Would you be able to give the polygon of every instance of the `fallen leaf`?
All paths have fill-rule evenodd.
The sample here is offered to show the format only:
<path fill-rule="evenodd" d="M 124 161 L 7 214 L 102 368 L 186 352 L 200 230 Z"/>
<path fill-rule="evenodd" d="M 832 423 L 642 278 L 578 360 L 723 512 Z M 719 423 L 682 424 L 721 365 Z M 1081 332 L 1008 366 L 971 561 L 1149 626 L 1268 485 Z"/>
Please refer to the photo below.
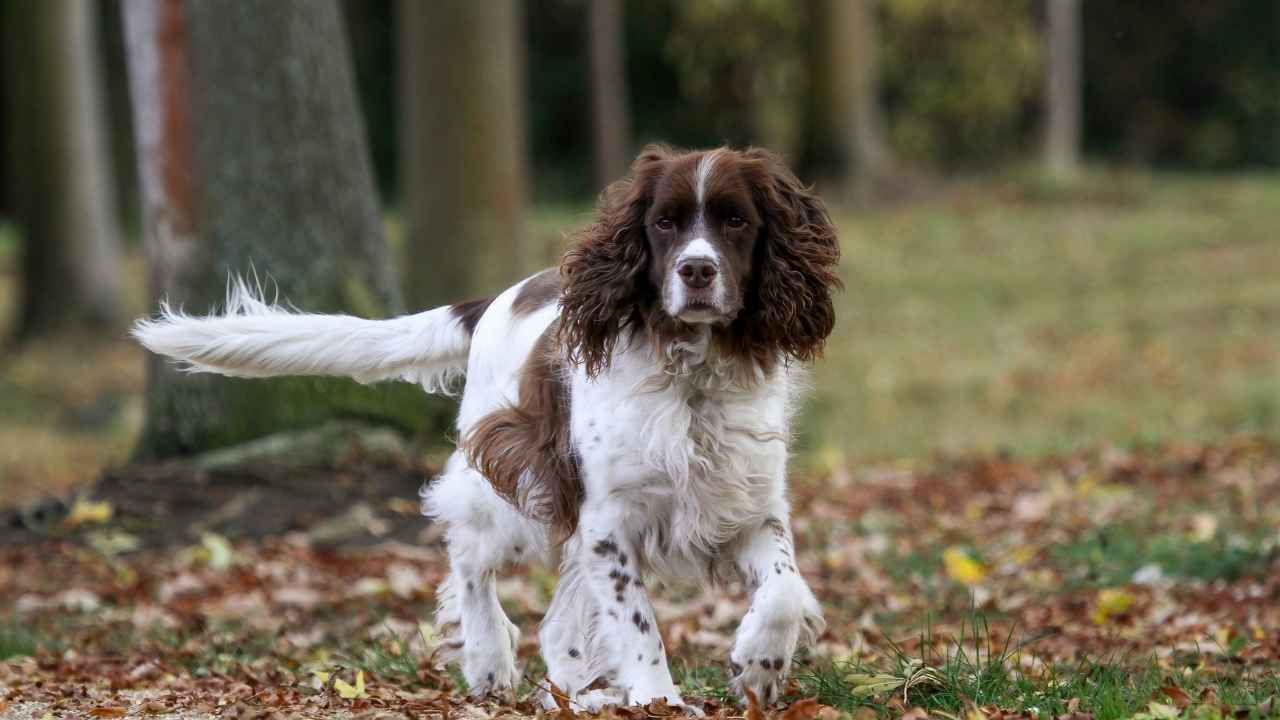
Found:
<path fill-rule="evenodd" d="M 114 511 L 112 505 L 107 501 L 95 502 L 82 498 L 78 498 L 63 521 L 66 526 L 72 528 L 87 524 L 100 524 L 108 522 L 112 518 Z"/>
<path fill-rule="evenodd" d="M 781 716 L 781 720 L 813 720 L 817 715 L 820 709 L 819 703 L 816 698 L 808 698 L 792 702 Z"/>
<path fill-rule="evenodd" d="M 761 709 L 759 700 L 753 690 L 749 688 L 744 688 L 748 703 L 748 707 L 745 716 L 745 720 L 765 720 L 765 716 Z"/>
<path fill-rule="evenodd" d="M 959 547 L 950 547 L 943 552 L 943 559 L 944 567 L 949 578 L 962 584 L 971 586 L 981 583 L 986 577 L 987 571 L 983 564 L 971 556 L 969 552 Z"/>
<path fill-rule="evenodd" d="M 127 713 L 127 708 L 115 706 L 100 706 L 90 710 L 88 715 L 98 718 L 111 718 L 124 717 Z"/>
<path fill-rule="evenodd" d="M 1101 625 L 1113 618 L 1124 614 L 1132 607 L 1135 602 L 1134 596 L 1125 590 L 1117 588 L 1107 588 L 1099 591 L 1095 610 L 1091 617 L 1096 624 Z"/>
<path fill-rule="evenodd" d="M 223 571 L 231 567 L 234 562 L 234 553 L 230 542 L 224 537 L 218 534 L 210 532 L 206 532 L 201 534 L 201 544 L 208 554 L 207 567 L 216 571 Z"/>
<path fill-rule="evenodd" d="M 367 697 L 365 686 L 363 671 L 357 671 L 355 686 L 351 685 L 340 679 L 335 680 L 333 684 L 334 690 L 344 699 L 348 700 Z"/>
<path fill-rule="evenodd" d="M 1191 704 L 1191 697 L 1183 690 L 1179 687 L 1170 684 L 1170 686 L 1161 687 L 1161 691 L 1179 710 L 1184 709 Z"/>

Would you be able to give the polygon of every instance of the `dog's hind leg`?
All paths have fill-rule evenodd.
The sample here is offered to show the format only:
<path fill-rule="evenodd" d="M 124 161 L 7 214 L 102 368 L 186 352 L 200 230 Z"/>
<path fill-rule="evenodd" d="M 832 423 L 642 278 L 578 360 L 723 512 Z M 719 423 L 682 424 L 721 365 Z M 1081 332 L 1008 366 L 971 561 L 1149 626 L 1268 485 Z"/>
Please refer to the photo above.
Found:
<path fill-rule="evenodd" d="M 498 598 L 496 584 L 497 571 L 509 564 L 546 555 L 547 544 L 544 528 L 523 516 L 493 492 L 487 481 L 467 464 L 461 453 L 454 453 L 441 477 L 423 490 L 423 512 L 445 525 L 451 573 L 439 591 L 436 624 L 443 638 L 444 660 L 459 660 L 471 693 L 477 696 L 513 689 L 518 679 L 514 656 L 520 632 L 504 613 Z"/>

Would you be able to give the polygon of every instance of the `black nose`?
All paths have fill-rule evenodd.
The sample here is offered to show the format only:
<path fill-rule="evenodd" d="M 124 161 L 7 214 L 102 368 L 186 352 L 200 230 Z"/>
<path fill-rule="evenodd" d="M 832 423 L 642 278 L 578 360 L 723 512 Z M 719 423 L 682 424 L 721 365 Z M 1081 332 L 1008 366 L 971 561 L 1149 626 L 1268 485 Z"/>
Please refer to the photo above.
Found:
<path fill-rule="evenodd" d="M 677 266 L 677 271 L 686 286 L 695 289 L 700 289 L 708 287 L 717 274 L 716 266 L 711 260 L 703 258 L 692 258 L 683 261 Z"/>

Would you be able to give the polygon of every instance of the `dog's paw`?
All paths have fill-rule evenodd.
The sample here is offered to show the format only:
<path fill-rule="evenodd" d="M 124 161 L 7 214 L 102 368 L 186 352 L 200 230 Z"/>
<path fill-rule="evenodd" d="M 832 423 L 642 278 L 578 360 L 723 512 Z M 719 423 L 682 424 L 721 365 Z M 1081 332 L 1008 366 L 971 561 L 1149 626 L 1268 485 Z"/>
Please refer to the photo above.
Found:
<path fill-rule="evenodd" d="M 731 660 L 731 668 L 734 674 L 732 682 L 735 692 L 745 704 L 748 700 L 748 691 L 755 696 L 756 700 L 763 706 L 771 705 L 780 696 L 790 669 L 790 655 L 768 656 L 757 656 L 736 657 Z"/>
<path fill-rule="evenodd" d="M 803 617 L 799 612 L 780 613 L 758 609 L 747 615 L 739 629 L 730 659 L 735 691 L 743 701 L 747 701 L 747 690 L 751 691 L 761 705 L 770 705 L 779 698 L 790 669 L 792 655 L 795 651 L 802 631 Z"/>
<path fill-rule="evenodd" d="M 514 644 L 509 643 L 510 637 L 506 632 L 487 639 L 493 642 L 482 643 L 477 641 L 470 642 L 465 645 L 462 652 L 463 660 L 462 664 L 463 674 L 467 682 L 470 696 L 478 698 L 493 695 L 502 695 L 511 693 L 520 679 L 515 666 Z"/>

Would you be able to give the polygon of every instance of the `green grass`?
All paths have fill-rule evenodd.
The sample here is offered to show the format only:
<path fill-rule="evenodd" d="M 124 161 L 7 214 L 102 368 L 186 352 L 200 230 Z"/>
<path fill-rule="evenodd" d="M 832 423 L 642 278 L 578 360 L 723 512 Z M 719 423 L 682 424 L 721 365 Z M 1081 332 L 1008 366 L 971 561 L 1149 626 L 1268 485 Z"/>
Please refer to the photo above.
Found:
<path fill-rule="evenodd" d="M 1054 547 L 1051 554 L 1068 584 L 1106 587 L 1130 583 L 1138 570 L 1149 565 L 1159 566 L 1163 576 L 1171 579 L 1222 580 L 1229 581 L 1265 572 L 1274 551 L 1268 548 L 1263 537 L 1246 537 L 1220 532 L 1207 540 L 1199 541 L 1171 533 L 1151 534 L 1131 525 L 1108 525 L 1091 530 L 1075 542 Z"/>
<path fill-rule="evenodd" d="M 1255 669 L 1228 676 L 1189 668 L 1168 667 L 1155 657 L 1132 658 L 1118 657 L 1089 659 L 1028 673 L 1022 661 L 1035 650 L 1036 638 L 1018 640 L 1012 633 L 994 634 L 981 614 L 977 614 L 943 650 L 913 657 L 900 650 L 895 655 L 870 664 L 859 661 L 824 663 L 796 672 L 796 694 L 792 699 L 815 696 L 819 702 L 850 713 L 866 707 L 880 717 L 897 717 L 903 707 L 921 706 L 933 716 L 963 717 L 971 707 L 995 706 L 1006 712 L 1028 712 L 1043 719 L 1063 716 L 1074 701 L 1079 712 L 1091 713 L 1099 720 L 1127 719 L 1148 708 L 1150 702 L 1170 702 L 1162 689 L 1176 686 L 1195 700 L 1211 689 L 1220 703 L 1237 711 L 1237 717 L 1260 717 L 1257 706 L 1280 692 L 1280 680 L 1272 669 Z M 931 648 L 928 627 L 922 636 L 923 646 Z M 1204 707 L 1196 717 L 1212 717 L 1212 711 Z M 911 682 L 904 696 L 903 685 Z"/>
<path fill-rule="evenodd" d="M 1222 177 L 1087 178 L 1083 183 L 1120 190 L 1045 193 L 1028 186 L 985 186 L 925 205 L 838 215 L 847 289 L 839 298 L 837 327 L 824 360 L 816 366 L 802 427 L 811 459 L 918 457 L 928 453 L 1009 450 L 1019 454 L 1038 454 L 1106 442 L 1128 445 L 1153 440 L 1209 440 L 1242 430 L 1275 436 L 1280 428 L 1280 348 L 1275 341 L 1280 315 L 1280 261 L 1275 230 L 1280 224 L 1280 175 Z"/>
<path fill-rule="evenodd" d="M 24 626 L 16 623 L 2 622 L 0 626 L 0 661 L 17 657 L 25 657 L 35 655 L 41 646 L 40 638 L 37 634 Z"/>

